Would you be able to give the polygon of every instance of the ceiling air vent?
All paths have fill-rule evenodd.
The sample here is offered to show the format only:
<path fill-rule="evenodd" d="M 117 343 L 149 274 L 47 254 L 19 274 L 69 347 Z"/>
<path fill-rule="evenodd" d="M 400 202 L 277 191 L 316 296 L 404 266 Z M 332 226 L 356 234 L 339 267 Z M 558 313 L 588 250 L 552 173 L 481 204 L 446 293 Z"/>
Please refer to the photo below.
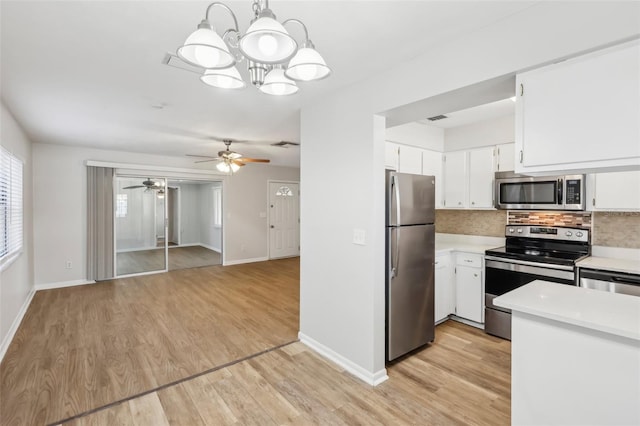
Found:
<path fill-rule="evenodd" d="M 299 143 L 286 141 L 281 141 L 279 142 L 273 143 L 270 145 L 281 147 L 288 148 L 288 146 L 299 146 Z"/>
<path fill-rule="evenodd" d="M 436 121 L 448 118 L 447 116 L 443 115 L 439 115 L 427 118 L 430 121 Z"/>

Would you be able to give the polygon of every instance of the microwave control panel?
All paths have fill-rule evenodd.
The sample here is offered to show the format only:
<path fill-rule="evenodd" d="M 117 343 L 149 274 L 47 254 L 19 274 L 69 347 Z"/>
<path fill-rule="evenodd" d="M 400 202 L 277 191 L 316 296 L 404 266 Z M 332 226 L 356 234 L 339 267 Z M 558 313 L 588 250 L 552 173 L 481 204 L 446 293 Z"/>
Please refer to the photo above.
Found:
<path fill-rule="evenodd" d="M 565 181 L 566 192 L 565 193 L 565 204 L 581 204 L 582 202 L 581 198 L 582 190 L 581 185 L 583 180 L 579 178 L 572 179 L 567 177 Z"/>

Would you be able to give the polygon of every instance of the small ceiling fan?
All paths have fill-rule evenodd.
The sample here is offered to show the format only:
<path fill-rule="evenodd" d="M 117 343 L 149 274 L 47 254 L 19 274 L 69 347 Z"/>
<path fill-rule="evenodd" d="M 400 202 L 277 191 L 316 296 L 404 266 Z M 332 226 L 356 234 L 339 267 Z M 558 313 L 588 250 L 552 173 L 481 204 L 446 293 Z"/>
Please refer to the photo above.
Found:
<path fill-rule="evenodd" d="M 230 150 L 230 146 L 233 140 L 229 139 L 223 139 L 222 142 L 226 145 L 226 150 L 220 151 L 218 153 L 218 157 L 187 154 L 187 156 L 194 157 L 207 158 L 203 160 L 196 161 L 196 163 L 218 161 L 216 168 L 220 171 L 226 173 L 232 173 L 237 171 L 241 167 L 249 163 L 269 163 L 270 159 L 263 159 L 243 157 L 241 154 Z"/>
<path fill-rule="evenodd" d="M 164 185 L 160 182 L 154 181 L 150 179 L 152 178 L 147 178 L 147 180 L 143 181 L 141 185 L 134 185 L 122 188 L 123 189 L 127 189 L 144 188 L 147 190 L 156 190 L 161 189 Z"/>

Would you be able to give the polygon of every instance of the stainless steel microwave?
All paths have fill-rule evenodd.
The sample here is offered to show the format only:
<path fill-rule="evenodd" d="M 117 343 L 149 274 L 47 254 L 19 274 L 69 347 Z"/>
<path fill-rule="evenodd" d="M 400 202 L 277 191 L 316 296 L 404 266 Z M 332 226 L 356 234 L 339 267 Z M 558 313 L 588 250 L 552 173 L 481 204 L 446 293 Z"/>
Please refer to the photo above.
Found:
<path fill-rule="evenodd" d="M 520 175 L 509 172 L 497 172 L 495 179 L 495 207 L 499 209 L 522 210 L 585 210 L 585 175 L 543 176 L 530 176 Z"/>

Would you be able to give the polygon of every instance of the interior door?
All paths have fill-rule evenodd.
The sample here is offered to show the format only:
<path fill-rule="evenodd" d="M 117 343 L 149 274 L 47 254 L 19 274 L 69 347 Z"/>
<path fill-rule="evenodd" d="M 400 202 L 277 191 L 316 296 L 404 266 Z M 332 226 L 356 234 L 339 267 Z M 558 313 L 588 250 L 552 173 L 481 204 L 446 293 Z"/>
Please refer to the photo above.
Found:
<path fill-rule="evenodd" d="M 166 226 L 166 205 L 164 201 L 166 182 L 165 178 L 151 177 L 131 177 L 117 176 L 116 181 L 115 233 L 115 241 L 116 275 L 120 276 L 155 271 L 167 270 L 166 257 L 167 237 Z"/>
<path fill-rule="evenodd" d="M 286 182 L 269 182 L 269 242 L 270 246 L 269 257 L 274 258 L 289 257 L 299 255 L 299 184 Z"/>

